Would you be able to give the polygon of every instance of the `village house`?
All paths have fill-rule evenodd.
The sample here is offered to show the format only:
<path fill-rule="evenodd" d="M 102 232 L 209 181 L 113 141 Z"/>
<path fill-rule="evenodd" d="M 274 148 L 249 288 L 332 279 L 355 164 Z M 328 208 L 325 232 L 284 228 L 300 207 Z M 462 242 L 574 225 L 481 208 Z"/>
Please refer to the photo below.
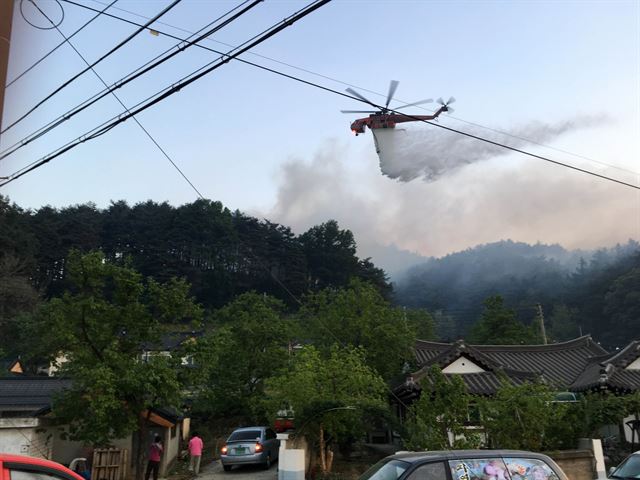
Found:
<path fill-rule="evenodd" d="M 474 395 L 489 396 L 495 394 L 504 378 L 516 385 L 529 381 L 541 380 L 556 389 L 558 393 L 566 392 L 565 399 L 575 393 L 604 389 L 620 394 L 632 393 L 640 390 L 640 341 L 634 341 L 618 352 L 609 353 L 587 335 L 565 342 L 542 345 L 471 345 L 462 340 L 451 343 L 444 343 L 420 340 L 416 342 L 415 355 L 419 369 L 406 378 L 405 382 L 394 389 L 396 412 L 402 420 L 406 414 L 406 405 L 410 405 L 421 393 L 420 381 L 425 377 L 432 366 L 437 365 L 445 375 L 459 375 L 466 385 L 468 392 Z M 625 427 L 625 438 L 631 443 L 635 426 L 636 430 L 635 441 L 638 441 L 637 430 L 640 420 L 634 416 L 621 420 Z"/>

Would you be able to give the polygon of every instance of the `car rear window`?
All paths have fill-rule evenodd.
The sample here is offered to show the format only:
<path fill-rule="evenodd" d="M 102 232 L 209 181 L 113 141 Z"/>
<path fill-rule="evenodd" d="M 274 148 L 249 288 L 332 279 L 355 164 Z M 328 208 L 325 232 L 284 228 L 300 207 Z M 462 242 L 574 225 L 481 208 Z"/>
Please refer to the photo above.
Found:
<path fill-rule="evenodd" d="M 410 467 L 409 463 L 394 459 L 392 460 L 381 460 L 365 472 L 358 480 L 396 480 Z"/>
<path fill-rule="evenodd" d="M 232 433 L 228 440 L 229 441 L 236 441 L 255 440 L 261 438 L 261 430 L 244 430 L 242 431 L 236 431 Z"/>

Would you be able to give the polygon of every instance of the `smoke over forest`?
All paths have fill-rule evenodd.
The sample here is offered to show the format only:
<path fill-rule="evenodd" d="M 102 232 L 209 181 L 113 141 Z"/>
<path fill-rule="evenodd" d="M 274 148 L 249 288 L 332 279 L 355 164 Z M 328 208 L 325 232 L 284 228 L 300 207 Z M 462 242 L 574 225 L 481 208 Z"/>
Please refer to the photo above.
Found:
<path fill-rule="evenodd" d="M 420 125 L 405 128 L 403 123 L 392 129 L 371 131 L 376 138 L 381 172 L 389 177 L 405 182 L 420 178 L 429 181 L 435 181 L 445 174 L 469 164 L 505 155 L 511 152 L 501 147 L 437 127 Z M 506 135 L 472 126 L 465 127 L 462 131 L 496 142 L 502 143 L 514 148 L 520 148 L 526 145 L 530 145 L 532 141 L 539 143 L 549 142 L 568 132 L 596 125 L 596 119 L 591 117 L 580 117 L 553 124 L 534 122 L 505 131 Z"/>

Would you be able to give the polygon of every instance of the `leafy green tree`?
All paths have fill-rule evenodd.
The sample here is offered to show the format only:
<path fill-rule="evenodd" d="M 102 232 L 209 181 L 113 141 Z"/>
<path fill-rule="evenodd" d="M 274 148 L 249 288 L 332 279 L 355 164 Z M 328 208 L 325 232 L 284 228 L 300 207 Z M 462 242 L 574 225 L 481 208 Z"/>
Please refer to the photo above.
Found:
<path fill-rule="evenodd" d="M 200 320 L 201 311 L 189 295 L 189 287 L 185 282 L 175 280 L 163 285 L 150 279 L 145 282 L 140 274 L 128 267 L 106 262 L 103 253 L 96 252 L 84 255 L 72 250 L 66 263 L 69 289 L 61 298 L 53 298 L 37 312 L 35 326 L 41 333 L 40 338 L 47 338 L 51 358 L 62 355 L 65 361 L 57 364 L 61 375 L 72 379 L 72 386 L 54 400 L 53 415 L 62 424 L 69 424 L 68 436 L 72 439 L 98 446 L 108 445 L 112 441 L 138 431 L 138 445 L 144 445 L 146 424 L 144 414 L 154 407 L 179 405 L 181 387 L 178 376 L 180 358 L 159 355 L 143 360 L 141 354 L 147 345 L 158 342 L 165 326 Z M 138 479 L 142 471 L 137 468 Z M 139 455 L 137 465 L 141 467 Z M 145 449 L 139 449 L 141 456 Z"/>
<path fill-rule="evenodd" d="M 312 346 L 306 346 L 292 356 L 287 366 L 279 371 L 267 381 L 267 397 L 268 410 L 275 412 L 284 405 L 291 407 L 295 413 L 297 434 L 301 434 L 317 445 L 321 471 L 331 471 L 332 443 L 339 443 L 361 437 L 365 431 L 367 419 L 372 415 L 378 415 L 388 410 L 386 399 L 387 389 L 383 380 L 365 361 L 365 355 L 362 349 L 334 345 L 327 351 L 323 352 Z"/>
<path fill-rule="evenodd" d="M 410 407 L 406 424 L 406 432 L 403 438 L 405 447 L 410 450 L 442 450 L 454 448 L 478 448 L 480 444 L 480 438 L 475 434 L 471 433 L 465 429 L 474 401 L 473 397 L 467 391 L 463 381 L 458 375 L 446 376 L 442 373 L 439 367 L 434 365 L 421 383 L 422 391 L 419 399 Z"/>
<path fill-rule="evenodd" d="M 550 338 L 560 341 L 566 341 L 578 337 L 580 331 L 577 319 L 579 318 L 578 308 L 571 308 L 564 304 L 559 304 L 554 306 L 548 321 L 550 327 L 548 330 Z"/>
<path fill-rule="evenodd" d="M 336 343 L 363 349 L 367 363 L 387 381 L 400 374 L 405 363 L 413 360 L 412 350 L 416 337 L 415 328 L 419 326 L 429 330 L 429 321 L 423 313 L 411 313 L 406 316 L 403 309 L 392 307 L 372 285 L 353 278 L 347 288 L 339 289 L 328 288 L 306 297 L 299 312 L 302 331 L 305 339 L 321 350 L 327 351 Z"/>
<path fill-rule="evenodd" d="M 334 219 L 313 227 L 298 237 L 307 258 L 308 270 L 308 290 L 315 291 L 328 287 L 342 287 L 347 286 L 351 279 L 357 277 L 374 285 L 384 297 L 390 295 L 391 289 L 384 271 L 375 267 L 369 258 L 360 261 L 356 254 L 357 247 L 353 234 L 350 230 L 342 230 Z"/>
<path fill-rule="evenodd" d="M 616 325 L 617 332 L 640 332 L 640 266 L 636 266 L 613 281 L 604 297 L 604 312 L 609 321 L 612 325 Z M 614 336 L 622 342 L 625 337 L 619 334 Z M 606 337 L 612 337 L 611 333 L 604 336 Z"/>
<path fill-rule="evenodd" d="M 501 296 L 497 295 L 486 299 L 484 303 L 485 308 L 480 319 L 473 327 L 468 338 L 469 342 L 475 344 L 491 344 L 498 345 L 521 344 L 533 344 L 540 343 L 540 339 L 532 327 L 527 326 L 518 321 L 514 311 L 506 308 L 503 300 Z"/>
<path fill-rule="evenodd" d="M 247 421 L 256 422 L 264 421 L 266 413 L 261 402 L 264 395 L 265 381 L 278 369 L 285 365 L 289 358 L 293 337 L 292 322 L 283 317 L 284 304 L 278 300 L 271 297 L 251 292 L 241 295 L 228 305 L 216 312 L 214 329 L 194 346 L 194 361 L 200 368 L 195 372 L 196 376 L 192 381 L 197 391 L 197 400 L 196 409 L 203 415 L 223 416 L 236 415 L 244 416 Z"/>
<path fill-rule="evenodd" d="M 513 385 L 505 379 L 493 398 L 479 399 L 480 412 L 483 426 L 488 438 L 488 442 L 491 448 L 518 449 L 540 451 L 545 445 L 545 436 L 551 426 L 563 417 L 566 406 L 561 404 L 552 405 L 555 396 L 548 386 L 540 383 L 526 383 L 519 385 Z"/>

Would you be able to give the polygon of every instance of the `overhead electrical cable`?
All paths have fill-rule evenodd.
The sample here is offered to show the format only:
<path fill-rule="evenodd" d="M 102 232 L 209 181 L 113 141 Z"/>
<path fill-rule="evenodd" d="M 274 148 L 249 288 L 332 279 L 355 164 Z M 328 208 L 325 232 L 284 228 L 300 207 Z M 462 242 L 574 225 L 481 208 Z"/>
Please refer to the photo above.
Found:
<path fill-rule="evenodd" d="M 146 24 L 140 27 L 126 38 L 83 70 L 75 75 L 58 87 L 20 117 L 10 124 L 4 129 L 0 131 L 0 134 L 4 133 L 22 121 L 67 86 L 121 48 L 135 38 L 138 34 L 147 29 L 152 24 L 180 3 L 183 1 L 181 0 L 174 0 L 173 2 L 147 22 Z"/>
<path fill-rule="evenodd" d="M 105 11 L 120 0 L 113 0 L 110 4 L 106 5 L 106 6 L 103 10 L 99 12 L 80 27 L 67 37 L 68 40 L 65 40 L 57 45 L 51 50 L 25 70 L 4 86 L 8 88 L 25 75 L 65 44 L 67 41 L 71 39 L 104 13 Z"/>
<path fill-rule="evenodd" d="M 99 92 L 32 133 L 0 152 L 0 161 L 30 143 L 46 134 L 111 93 L 159 66 L 182 52 L 226 26 L 264 0 L 256 0 L 220 24 L 210 27 L 223 18 L 249 2 L 249 0 L 245 0 L 244 2 L 199 30 L 191 36 L 198 36 L 192 40 L 186 39 L 161 53 L 146 63 L 115 82 L 110 86 L 103 82 L 105 89 Z M 203 34 L 199 33 L 208 28 Z"/>
<path fill-rule="evenodd" d="M 629 183 L 555 160 L 476 135 L 412 116 L 403 112 L 387 109 L 389 113 L 399 114 L 418 121 L 487 143 L 551 163 L 635 189 L 640 190 L 640 186 Z M 121 114 L 113 124 L 109 125 L 110 120 L 100 126 L 39 160 L 35 161 L 10 175 L 5 182 L 1 183 L 1 187 L 56 157 L 83 142 L 101 135 L 129 117 Z M 379 109 L 384 107 L 362 99 L 301 78 L 272 69 L 237 57 L 240 53 L 244 53 L 246 49 L 232 55 L 219 53 L 215 50 L 198 44 L 202 48 L 218 53 L 227 58 L 222 62 L 225 63 L 233 59 L 313 87 L 323 90 L 354 100 L 365 103 Z M 159 97 L 152 101 L 151 105 L 145 106 L 140 106 L 152 97 L 137 105 L 143 110 L 163 99 L 168 95 L 175 93 L 174 89 L 183 87 L 184 79 Z M 198 74 L 194 79 L 188 80 L 187 85 L 221 65 L 215 65 L 207 69 L 208 64 L 191 74 L 194 75 L 201 70 L 206 69 L 203 73 Z M 62 0 L 68 3 L 75 3 L 69 0 Z"/>
<path fill-rule="evenodd" d="M 175 83 L 151 96 L 129 109 L 128 113 L 124 112 L 98 126 L 42 158 L 24 167 L 8 177 L 0 186 L 4 186 L 47 163 L 80 144 L 103 135 L 118 125 L 135 115 L 151 107 L 178 92 L 183 88 L 195 82 L 243 53 L 265 41 L 332 0 L 316 0 L 308 5 L 249 40 L 237 48 L 223 55 L 218 59 L 202 67 Z"/>
<path fill-rule="evenodd" d="M 189 178 L 185 174 L 151 134 L 135 116 L 133 119 L 140 128 L 184 179 L 202 200 L 204 197 Z M 53 26 L 82 60 L 89 66 L 89 63 L 51 19 L 39 7 L 34 0 L 29 0 L 35 7 Z M 264 0 L 254 0 L 251 4 L 233 15 L 221 24 L 208 31 L 207 35 L 212 33 L 227 25 Z M 230 15 L 251 0 L 245 0 L 245 1 L 203 27 L 200 31 L 205 29 L 215 24 L 224 18 Z M 126 111 L 130 114 L 130 111 L 121 99 L 112 90 L 111 94 Z M 108 88 L 108 86 L 104 80 L 92 66 L 91 70 L 104 86 Z"/>
<path fill-rule="evenodd" d="M 448 115 L 447 118 L 451 118 L 457 121 L 536 145 L 604 166 L 635 175 L 640 175 L 640 172 L 635 171 L 619 166 L 603 162 L 593 158 L 573 152 L 542 143 L 528 138 L 457 117 L 453 115 Z M 387 94 L 380 93 L 351 83 L 285 62 L 254 52 L 248 52 L 248 54 L 321 78 L 349 87 L 355 88 L 381 97 L 386 98 Z M 135 12 L 118 7 L 113 9 L 144 19 L 148 19 L 148 17 Z M 187 33 L 192 34 L 189 30 L 163 22 L 159 21 L 158 24 L 164 25 L 170 28 Z M 93 11 L 99 11 L 91 7 L 77 3 L 72 0 L 60 0 L 62 1 L 71 4 Z M 140 25 L 129 20 L 115 15 L 107 15 L 112 18 L 135 25 Z M 208 41 L 220 44 L 230 48 L 235 46 L 209 37 Z M 106 5 L 106 2 L 95 0 L 89 0 L 100 5 Z M 171 38 L 178 38 L 165 32 L 157 32 Z M 420 109 L 431 112 L 434 111 L 422 106 L 416 106 Z M 397 99 L 401 104 L 407 105 L 410 103 Z M 200 48 L 207 49 L 204 46 L 198 45 Z"/>

